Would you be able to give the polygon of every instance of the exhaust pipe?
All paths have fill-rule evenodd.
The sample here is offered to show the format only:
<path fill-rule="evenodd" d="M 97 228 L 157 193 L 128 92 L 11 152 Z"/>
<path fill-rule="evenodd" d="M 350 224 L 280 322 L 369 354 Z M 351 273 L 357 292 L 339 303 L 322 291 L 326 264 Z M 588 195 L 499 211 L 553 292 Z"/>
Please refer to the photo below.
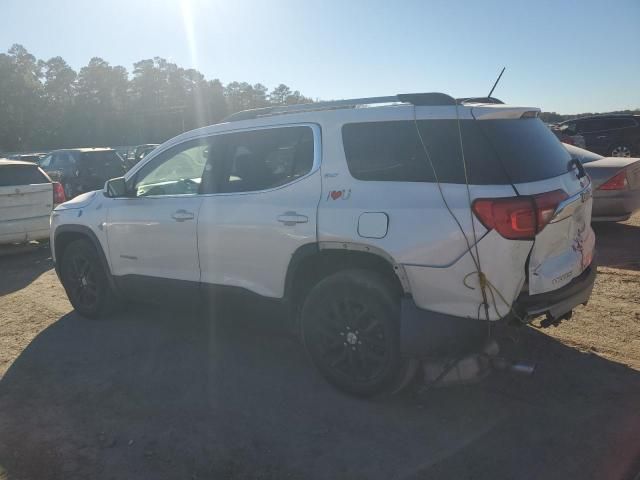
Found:
<path fill-rule="evenodd" d="M 531 376 L 535 371 L 537 365 L 530 363 L 522 361 L 514 361 L 501 357 L 493 357 L 492 360 L 492 367 L 497 370 L 507 371 L 516 374 L 527 376 Z"/>
<path fill-rule="evenodd" d="M 499 370 L 530 377 L 535 371 L 536 365 L 523 361 L 517 361 L 498 356 L 499 347 L 495 341 L 491 340 L 486 344 L 481 352 L 472 354 L 456 359 L 448 361 L 442 360 L 423 360 L 422 365 L 423 377 L 427 387 L 457 385 L 477 382 L 489 374 L 491 370 Z"/>

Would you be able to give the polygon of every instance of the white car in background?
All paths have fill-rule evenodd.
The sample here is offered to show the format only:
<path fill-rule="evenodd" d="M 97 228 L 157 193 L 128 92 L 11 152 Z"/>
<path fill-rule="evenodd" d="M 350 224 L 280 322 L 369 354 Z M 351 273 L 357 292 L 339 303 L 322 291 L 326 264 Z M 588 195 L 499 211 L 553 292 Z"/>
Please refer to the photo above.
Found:
<path fill-rule="evenodd" d="M 51 245 L 57 272 L 76 311 L 88 317 L 104 316 L 121 296 L 173 298 L 184 291 L 207 296 L 210 292 L 236 290 L 278 301 L 289 307 L 313 363 L 332 384 L 355 395 L 371 395 L 390 388 L 407 371 L 408 359 L 441 354 L 450 357 L 461 345 L 486 342 L 490 324 L 500 321 L 526 322 L 542 314 L 557 319 L 569 317 L 573 308 L 588 301 L 596 274 L 593 258 L 595 238 L 590 225 L 592 203 L 590 178 L 538 118 L 539 109 L 504 105 L 495 99 L 455 99 L 439 92 L 267 108 L 235 114 L 222 123 L 182 134 L 158 147 L 124 176 L 107 182 L 103 191 L 86 193 L 56 208 L 52 215 Z"/>
<path fill-rule="evenodd" d="M 50 215 L 55 205 L 65 201 L 64 192 L 61 184 L 52 181 L 35 163 L 13 160 L 0 159 L 0 245 L 20 243 L 24 243 L 34 240 L 44 240 L 49 238 Z"/>

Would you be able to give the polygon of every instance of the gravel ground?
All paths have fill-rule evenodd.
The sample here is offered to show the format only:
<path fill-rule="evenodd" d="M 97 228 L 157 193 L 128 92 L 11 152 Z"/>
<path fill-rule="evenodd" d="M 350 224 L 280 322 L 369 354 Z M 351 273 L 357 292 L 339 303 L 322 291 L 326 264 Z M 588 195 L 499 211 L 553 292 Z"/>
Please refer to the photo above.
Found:
<path fill-rule="evenodd" d="M 600 268 L 590 305 L 578 308 L 571 320 L 549 329 L 522 328 L 506 350 L 539 366 L 533 378 L 496 373 L 478 384 L 421 392 L 419 383 L 393 397 L 367 401 L 346 397 L 328 386 L 313 370 L 297 343 L 282 333 L 276 312 L 231 302 L 205 314 L 140 305 L 105 321 L 86 321 L 73 313 L 44 248 L 0 256 L 0 465 L 15 479 L 160 479 L 245 478 L 418 479 L 435 478 L 478 479 L 631 479 L 640 469 L 640 214 L 627 222 L 597 227 Z"/>

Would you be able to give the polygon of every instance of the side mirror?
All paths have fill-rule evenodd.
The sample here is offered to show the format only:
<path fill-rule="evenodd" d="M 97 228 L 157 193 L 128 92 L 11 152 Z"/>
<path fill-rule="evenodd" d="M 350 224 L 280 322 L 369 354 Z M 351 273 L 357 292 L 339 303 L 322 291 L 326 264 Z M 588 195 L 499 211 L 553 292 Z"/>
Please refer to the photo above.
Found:
<path fill-rule="evenodd" d="M 103 191 L 105 195 L 110 198 L 126 197 L 128 193 L 126 183 L 124 177 L 118 177 L 106 181 Z"/>

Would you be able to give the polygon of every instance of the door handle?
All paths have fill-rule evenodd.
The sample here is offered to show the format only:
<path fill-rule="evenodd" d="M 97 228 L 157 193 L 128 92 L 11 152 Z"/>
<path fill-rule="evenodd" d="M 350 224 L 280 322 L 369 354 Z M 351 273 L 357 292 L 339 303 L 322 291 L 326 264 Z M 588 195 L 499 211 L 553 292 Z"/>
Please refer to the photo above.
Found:
<path fill-rule="evenodd" d="M 307 223 L 309 220 L 307 216 L 298 214 L 292 211 L 288 211 L 278 216 L 277 220 L 287 226 L 292 226 L 298 223 Z"/>
<path fill-rule="evenodd" d="M 194 214 L 193 212 L 189 212 L 183 209 L 179 209 L 171 215 L 171 218 L 178 222 L 183 222 L 188 220 L 192 220 L 194 218 Z"/>
<path fill-rule="evenodd" d="M 601 135 L 596 137 L 598 139 L 604 139 L 608 137 L 605 135 Z"/>

